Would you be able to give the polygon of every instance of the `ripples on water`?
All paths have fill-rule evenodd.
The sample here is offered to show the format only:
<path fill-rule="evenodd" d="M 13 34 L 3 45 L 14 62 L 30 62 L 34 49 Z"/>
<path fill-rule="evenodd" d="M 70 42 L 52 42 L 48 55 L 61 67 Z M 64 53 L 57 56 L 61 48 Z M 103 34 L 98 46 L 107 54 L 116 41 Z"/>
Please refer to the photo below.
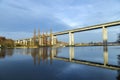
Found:
<path fill-rule="evenodd" d="M 120 72 L 118 69 L 120 66 L 120 46 L 116 46 L 112 47 L 105 48 L 101 47 L 73 47 L 55 48 L 51 48 L 43 47 L 45 48 L 27 49 L 28 48 L 22 49 L 0 49 L 0 80 L 120 80 Z M 113 68 L 115 67 L 109 69 L 109 65 L 117 66 L 117 68 Z M 108 67 L 108 68 L 106 67 L 107 65 Z"/>

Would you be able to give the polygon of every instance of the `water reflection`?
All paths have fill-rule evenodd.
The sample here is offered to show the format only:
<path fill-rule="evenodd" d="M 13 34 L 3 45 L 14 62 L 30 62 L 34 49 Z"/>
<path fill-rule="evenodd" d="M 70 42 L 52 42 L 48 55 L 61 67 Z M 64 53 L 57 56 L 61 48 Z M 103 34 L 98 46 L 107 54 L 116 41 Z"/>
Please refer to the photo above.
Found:
<path fill-rule="evenodd" d="M 108 64 L 108 47 L 107 46 L 103 46 L 103 57 L 104 61 L 105 62 L 101 63 L 94 61 L 95 62 L 90 61 L 77 59 L 73 56 L 75 56 L 74 49 L 74 47 L 69 47 L 69 58 L 63 57 L 57 57 L 59 56 L 55 57 L 55 59 L 60 60 L 66 61 L 69 62 L 69 61 L 73 63 L 82 64 L 93 66 L 105 68 L 110 69 L 120 70 L 120 66 L 116 65 L 114 65 Z"/>
<path fill-rule="evenodd" d="M 56 48 L 51 48 L 45 47 L 43 48 L 29 49 L 27 49 L 27 52 L 32 56 L 34 63 L 35 66 L 38 62 L 39 65 L 42 61 L 42 63 L 46 63 L 47 64 L 49 60 L 51 65 L 52 63 L 53 58 L 57 55 L 58 52 Z M 24 53 L 26 53 L 25 51 Z M 30 51 L 29 52 L 29 50 L 30 50 Z"/>
<path fill-rule="evenodd" d="M 75 53 L 76 55 L 75 51 L 75 47 L 69 47 L 69 56 L 68 58 L 62 57 L 57 56 L 59 53 L 58 49 L 61 50 L 58 48 L 51 48 L 45 47 L 41 48 L 29 49 L 31 48 L 27 49 L 28 48 L 24 49 L 1 49 L 0 52 L 0 58 L 5 58 L 6 54 L 8 56 L 12 56 L 13 54 L 13 50 L 15 50 L 15 53 L 24 54 L 24 55 L 28 55 L 32 56 L 34 65 L 38 64 L 39 65 L 40 63 L 44 63 L 48 64 L 48 63 L 52 64 L 52 62 L 54 59 L 66 61 L 74 63 L 84 64 L 87 65 L 100 67 L 104 68 L 113 69 L 118 69 L 116 70 L 120 69 L 118 66 L 114 65 L 112 65 L 108 64 L 108 48 L 109 47 L 105 46 L 103 48 L 103 57 L 104 61 L 103 63 L 99 63 L 94 61 L 94 62 L 83 60 L 79 60 L 75 58 Z M 120 55 L 118 55 L 118 58 L 119 62 L 118 62 L 120 65 Z"/>
<path fill-rule="evenodd" d="M 118 70 L 118 75 L 117 80 L 120 80 L 120 70 Z M 118 55 L 118 64 L 120 67 L 120 55 Z"/>
<path fill-rule="evenodd" d="M 48 52 L 48 48 L 46 46 L 45 48 L 41 48 L 37 49 L 39 48 L 35 49 L 32 49 L 31 54 L 32 58 L 33 56 L 34 65 L 36 65 L 37 61 L 39 65 L 41 61 L 47 63 L 48 63 L 48 56 L 49 56 Z"/>
<path fill-rule="evenodd" d="M 54 57 L 56 57 L 58 53 L 58 49 L 56 48 L 50 48 L 50 62 L 52 65 L 52 59 L 53 61 Z"/>
<path fill-rule="evenodd" d="M 105 67 L 108 63 L 108 47 L 106 46 L 103 47 L 103 50 L 104 54 L 103 52 L 104 59 L 104 65 Z"/>
<path fill-rule="evenodd" d="M 74 60 L 74 53 L 75 55 L 74 51 L 74 47 L 70 47 L 69 50 L 69 59 L 71 62 L 73 58 Z"/>
<path fill-rule="evenodd" d="M 13 54 L 13 49 L 0 49 L 0 58 L 5 58 L 7 56 L 12 56 Z"/>
<path fill-rule="evenodd" d="M 5 58 L 6 54 L 5 53 L 5 49 L 0 49 L 0 58 Z"/>
<path fill-rule="evenodd" d="M 104 66 L 108 65 L 108 47 L 107 46 L 103 46 L 103 52 L 104 62 Z M 73 61 L 71 60 L 76 58 L 74 58 L 75 52 L 74 51 L 74 47 L 69 47 L 69 61 Z M 82 61 L 83 61 L 83 60 L 82 59 Z M 85 61 L 85 60 L 84 59 L 84 61 Z M 89 62 L 89 61 L 88 60 L 88 62 Z"/>

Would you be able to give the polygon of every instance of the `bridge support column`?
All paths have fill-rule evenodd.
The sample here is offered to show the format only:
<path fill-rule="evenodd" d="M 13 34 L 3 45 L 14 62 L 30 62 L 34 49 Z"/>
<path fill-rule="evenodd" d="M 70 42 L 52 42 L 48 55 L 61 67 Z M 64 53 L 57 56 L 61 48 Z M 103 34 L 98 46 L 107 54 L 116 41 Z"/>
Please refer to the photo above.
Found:
<path fill-rule="evenodd" d="M 57 44 L 57 38 L 58 37 L 54 36 L 54 45 Z"/>
<path fill-rule="evenodd" d="M 43 45 L 44 41 L 44 36 L 42 34 L 40 38 L 40 44 L 41 42 L 40 46 L 43 46 L 44 44 Z"/>
<path fill-rule="evenodd" d="M 74 33 L 70 32 L 69 33 L 69 46 L 73 46 L 74 44 Z"/>
<path fill-rule="evenodd" d="M 29 42 L 30 40 L 30 47 L 32 44 L 32 39 L 30 38 Z"/>
<path fill-rule="evenodd" d="M 45 46 L 48 46 L 48 38 L 46 34 L 45 39 Z"/>
<path fill-rule="evenodd" d="M 51 41 L 52 45 L 55 45 L 57 41 L 56 40 L 56 36 L 52 35 L 52 40 Z"/>
<path fill-rule="evenodd" d="M 54 36 L 52 34 L 51 40 L 51 44 L 53 47 L 54 41 Z"/>
<path fill-rule="evenodd" d="M 103 45 L 106 46 L 107 46 L 107 29 L 104 25 L 102 29 L 103 29 Z"/>
<path fill-rule="evenodd" d="M 41 37 L 40 35 L 38 42 L 39 42 L 39 46 L 41 46 Z"/>
<path fill-rule="evenodd" d="M 74 47 L 70 47 L 69 50 L 69 61 L 73 61 L 72 60 L 74 57 Z"/>

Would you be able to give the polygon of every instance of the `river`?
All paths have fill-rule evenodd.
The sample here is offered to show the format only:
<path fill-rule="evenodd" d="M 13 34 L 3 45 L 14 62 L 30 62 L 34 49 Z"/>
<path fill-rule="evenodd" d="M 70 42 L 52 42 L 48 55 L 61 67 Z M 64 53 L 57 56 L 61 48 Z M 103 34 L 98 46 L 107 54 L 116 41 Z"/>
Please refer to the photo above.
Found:
<path fill-rule="evenodd" d="M 30 49 L 32 48 L 23 48 L 5 49 L 0 49 L 0 80 L 120 80 L 120 46 L 110 46 L 106 48 L 105 48 L 101 46 L 91 46 L 89 47 L 71 47 L 51 48 L 47 48 L 49 47 Z"/>

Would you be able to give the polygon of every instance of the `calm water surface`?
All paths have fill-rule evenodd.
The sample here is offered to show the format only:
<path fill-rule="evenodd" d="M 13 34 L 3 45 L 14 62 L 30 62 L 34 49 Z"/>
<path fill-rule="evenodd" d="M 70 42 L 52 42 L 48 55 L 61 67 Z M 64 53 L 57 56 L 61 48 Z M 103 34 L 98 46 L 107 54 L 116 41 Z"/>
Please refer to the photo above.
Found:
<path fill-rule="evenodd" d="M 28 49 L 0 49 L 0 80 L 120 80 L 120 72 L 119 70 L 115 70 L 109 69 L 93 66 L 82 64 L 80 64 L 73 62 L 72 61 L 73 58 L 78 60 L 82 60 L 87 62 L 91 62 L 98 63 L 105 65 L 106 65 L 108 60 L 108 62 L 109 65 L 115 65 L 120 66 L 120 46 L 115 46 L 113 47 L 108 47 L 107 52 L 106 50 L 105 52 L 103 47 L 73 47 L 55 48 L 46 48 Z M 106 59 L 105 55 L 106 57 L 107 55 L 108 59 Z"/>

